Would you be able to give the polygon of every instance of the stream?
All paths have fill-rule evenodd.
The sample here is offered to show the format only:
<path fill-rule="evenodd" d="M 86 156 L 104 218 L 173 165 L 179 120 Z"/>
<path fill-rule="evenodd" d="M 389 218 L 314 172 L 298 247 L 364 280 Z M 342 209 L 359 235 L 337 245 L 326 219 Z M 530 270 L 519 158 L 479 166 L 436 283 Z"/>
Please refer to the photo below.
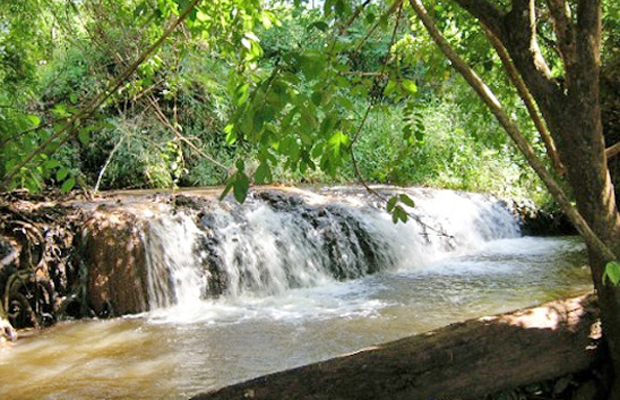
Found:
<path fill-rule="evenodd" d="M 304 192 L 260 194 L 241 207 L 209 203 L 185 212 L 142 206 L 140 201 L 122 206 L 146 218 L 141 237 L 147 252 L 149 312 L 112 319 L 65 321 L 0 347 L 0 399 L 122 399 L 187 398 L 200 392 L 280 370 L 307 364 L 464 320 L 508 311 L 590 291 L 591 284 L 583 242 L 576 237 L 524 238 L 512 214 L 496 199 L 487 196 L 421 189 L 406 190 L 415 203 L 409 223 L 394 225 L 388 214 L 377 208 L 371 196 L 342 187 L 317 193 Z"/>

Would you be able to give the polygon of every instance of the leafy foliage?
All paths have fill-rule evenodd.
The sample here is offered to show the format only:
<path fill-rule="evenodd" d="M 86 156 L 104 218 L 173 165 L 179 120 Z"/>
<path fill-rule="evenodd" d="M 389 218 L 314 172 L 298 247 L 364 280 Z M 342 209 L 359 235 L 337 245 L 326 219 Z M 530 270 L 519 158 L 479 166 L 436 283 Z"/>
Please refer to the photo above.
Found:
<path fill-rule="evenodd" d="M 19 172 L 6 188 L 21 187 L 37 190 L 49 185 L 68 190 L 75 186 L 89 188 L 100 182 L 102 188 L 152 187 L 223 184 L 241 200 L 252 184 L 312 182 L 323 183 L 364 181 L 405 185 L 419 184 L 544 198 L 540 183 L 523 169 L 524 161 L 513 151 L 480 102 L 472 99 L 464 83 L 451 70 L 404 3 L 326 1 L 313 8 L 306 2 L 261 2 L 257 0 L 221 0 L 200 3 L 179 29 L 96 112 L 70 126 L 71 135 L 54 141 Z M 0 175 L 5 176 L 63 125 L 163 33 L 165 28 L 191 3 L 186 0 L 121 0 L 84 2 L 27 0 L 0 4 Z M 435 16 L 451 41 L 492 85 L 519 120 L 540 152 L 544 151 L 524 110 L 478 25 L 450 2 L 433 4 Z M 617 44 L 616 5 L 606 1 L 605 20 L 608 48 Z M 552 34 L 544 20 L 540 28 Z"/>

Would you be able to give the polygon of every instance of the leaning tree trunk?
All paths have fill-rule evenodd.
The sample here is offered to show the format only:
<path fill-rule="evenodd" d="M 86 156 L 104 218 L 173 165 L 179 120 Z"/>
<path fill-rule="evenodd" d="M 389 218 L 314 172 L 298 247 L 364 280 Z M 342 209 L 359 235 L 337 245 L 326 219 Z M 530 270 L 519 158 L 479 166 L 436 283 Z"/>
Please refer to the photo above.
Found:
<path fill-rule="evenodd" d="M 620 257 L 620 218 L 607 164 L 601 118 L 599 83 L 601 31 L 601 0 L 576 0 L 576 10 L 571 8 L 566 0 L 545 0 L 557 39 L 557 49 L 564 66 L 564 80 L 559 82 L 553 75 L 538 45 L 537 38 L 537 2 L 533 0 L 512 0 L 510 10 L 506 11 L 497 7 L 487 0 L 453 0 L 476 18 L 505 48 L 528 89 L 535 100 L 555 142 L 561 161 L 567 170 L 567 180 L 575 198 L 580 215 L 571 219 L 580 224 L 585 221 L 585 227 L 576 226 L 586 236 L 594 284 L 600 296 L 603 325 L 616 375 L 612 399 L 620 399 L 620 288 L 602 280 L 606 263 Z M 555 184 L 546 181 L 547 171 L 542 171 L 531 161 L 533 157 L 516 141 L 518 146 L 562 207 L 569 215 L 575 211 L 567 204 L 561 191 L 553 190 Z M 467 78 L 467 68 L 459 68 L 455 65 L 484 101 L 486 95 L 479 82 Z M 495 109 L 497 101 L 487 97 L 486 103 L 509 133 L 512 128 Z M 420 0 L 410 0 L 419 16 Z"/>

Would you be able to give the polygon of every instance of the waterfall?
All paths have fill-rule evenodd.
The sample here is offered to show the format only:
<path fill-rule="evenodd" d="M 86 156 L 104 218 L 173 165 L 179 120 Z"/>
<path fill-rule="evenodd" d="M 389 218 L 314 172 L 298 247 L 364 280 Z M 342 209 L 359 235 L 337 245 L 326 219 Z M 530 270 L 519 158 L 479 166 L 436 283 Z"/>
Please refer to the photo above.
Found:
<path fill-rule="evenodd" d="M 448 255 L 472 250 L 491 240 L 519 236 L 518 224 L 502 202 L 491 196 L 415 188 L 399 190 L 412 198 L 417 206 L 406 209 L 412 217 L 407 223 L 394 224 L 381 201 L 359 189 L 333 188 L 319 194 L 303 191 L 292 192 L 271 190 L 257 191 L 242 205 L 227 201 L 221 202 L 211 198 L 191 197 L 185 200 L 192 206 L 170 210 L 150 219 L 142 235 L 147 257 L 149 304 L 152 309 L 186 304 L 211 298 L 223 297 L 234 299 L 247 294 L 260 297 L 282 294 L 289 289 L 315 287 L 332 282 L 357 278 L 382 271 L 417 269 Z M 397 189 L 380 187 L 376 189 L 388 196 Z"/>

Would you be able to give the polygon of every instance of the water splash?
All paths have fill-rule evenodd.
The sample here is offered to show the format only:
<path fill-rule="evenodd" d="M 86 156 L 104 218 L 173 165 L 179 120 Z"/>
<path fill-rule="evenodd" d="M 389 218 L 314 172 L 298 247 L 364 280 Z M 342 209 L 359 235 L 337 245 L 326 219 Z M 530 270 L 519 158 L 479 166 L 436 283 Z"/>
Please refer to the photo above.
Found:
<path fill-rule="evenodd" d="M 418 269 L 449 255 L 470 251 L 493 239 L 517 237 L 520 229 L 513 217 L 497 199 L 488 196 L 422 189 L 409 189 L 405 191 L 415 201 L 416 207 L 409 210 L 414 217 L 405 224 L 393 224 L 390 217 L 375 200 L 365 192 L 333 189 L 319 195 L 307 192 L 289 193 L 278 191 L 259 191 L 243 205 L 204 199 L 187 210 L 162 213 L 150 221 L 143 235 L 146 250 L 149 286 L 149 304 L 151 309 L 168 309 L 174 306 L 175 312 L 204 313 L 207 299 L 211 309 L 241 301 L 250 304 L 275 296 L 285 299 L 284 294 L 292 290 L 330 285 L 338 281 L 353 279 L 382 271 Z M 394 189 L 379 188 L 386 192 Z"/>

